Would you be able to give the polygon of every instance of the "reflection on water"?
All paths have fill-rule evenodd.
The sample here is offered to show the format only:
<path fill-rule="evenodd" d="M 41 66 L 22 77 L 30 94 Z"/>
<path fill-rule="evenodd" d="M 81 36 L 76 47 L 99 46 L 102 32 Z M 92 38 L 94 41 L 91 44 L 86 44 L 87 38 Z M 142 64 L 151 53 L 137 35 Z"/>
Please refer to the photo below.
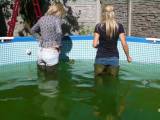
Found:
<path fill-rule="evenodd" d="M 38 90 L 41 96 L 42 97 L 43 97 L 43 101 L 40 105 L 39 103 L 39 107 L 43 112 L 44 113 L 40 115 L 45 119 L 50 120 L 66 120 L 70 112 L 70 107 L 72 103 L 71 102 L 67 95 L 71 92 L 69 87 L 73 85 L 70 83 L 69 82 L 71 78 L 71 74 L 69 72 L 69 68 L 68 64 L 63 64 L 62 67 L 57 66 L 57 68 L 52 71 L 48 71 L 39 69 L 37 69 L 38 83 Z M 35 101 L 39 101 L 39 97 L 40 97 L 39 95 L 38 98 L 36 96 Z M 61 74 L 63 73 L 64 75 Z"/>
<path fill-rule="evenodd" d="M 39 69 L 37 69 L 38 83 L 38 87 L 41 95 L 49 97 L 55 97 L 58 92 L 58 88 L 57 90 L 58 84 L 58 75 L 56 70 L 52 71 L 48 71 Z"/>
<path fill-rule="evenodd" d="M 159 80 L 146 80 L 140 81 L 136 79 L 131 80 L 126 78 L 135 78 L 139 76 L 135 76 L 129 70 L 133 70 L 135 66 L 131 65 L 133 69 L 131 69 L 126 65 L 121 67 L 120 74 L 120 79 L 117 79 L 106 76 L 98 76 L 94 78 L 93 71 L 93 64 L 89 61 L 77 61 L 74 63 L 62 63 L 57 67 L 56 71 L 48 72 L 37 69 L 36 63 L 32 63 L 21 65 L 20 71 L 18 65 L 13 65 L 5 67 L 5 71 L 1 71 L 0 83 L 0 114 L 2 120 L 160 120 L 160 115 L 159 111 L 160 107 L 160 95 L 159 97 L 160 89 L 158 88 L 159 84 Z M 14 70 L 14 74 L 6 70 L 10 71 L 10 67 Z M 121 79 L 125 77 L 125 80 Z"/>
<path fill-rule="evenodd" d="M 102 75 L 104 76 L 96 76 L 95 81 L 96 81 L 95 88 L 95 101 L 94 99 L 95 105 L 95 110 L 96 108 L 95 114 L 99 117 L 104 120 L 120 120 L 121 114 L 123 112 L 124 108 L 124 104 L 119 102 L 121 102 L 123 101 L 120 101 L 120 97 L 118 93 L 119 92 L 118 88 L 119 80 L 115 78 L 112 78 L 108 76 Z"/>

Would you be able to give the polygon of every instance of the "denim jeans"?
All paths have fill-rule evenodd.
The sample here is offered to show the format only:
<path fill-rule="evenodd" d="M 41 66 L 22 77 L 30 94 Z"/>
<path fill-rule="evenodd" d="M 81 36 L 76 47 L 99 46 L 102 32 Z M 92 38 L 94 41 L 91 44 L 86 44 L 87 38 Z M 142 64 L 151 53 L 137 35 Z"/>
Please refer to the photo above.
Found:
<path fill-rule="evenodd" d="M 95 60 L 95 64 L 109 65 L 113 66 L 117 67 L 115 66 L 119 66 L 119 58 L 117 57 L 110 57 L 108 58 L 96 58 Z"/>

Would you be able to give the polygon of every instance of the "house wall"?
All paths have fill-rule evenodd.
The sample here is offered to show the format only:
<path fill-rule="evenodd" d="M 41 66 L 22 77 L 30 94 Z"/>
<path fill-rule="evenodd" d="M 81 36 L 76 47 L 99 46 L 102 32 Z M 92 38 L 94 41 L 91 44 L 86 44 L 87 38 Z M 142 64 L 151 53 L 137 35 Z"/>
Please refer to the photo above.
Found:
<path fill-rule="evenodd" d="M 131 0 L 131 21 L 130 30 L 131 36 L 151 37 L 156 37 L 160 38 L 160 0 Z M 81 11 L 81 13 L 79 17 L 79 23 L 82 24 L 82 23 L 86 25 L 92 25 L 94 26 L 97 22 L 98 17 L 100 16 L 98 11 L 101 11 L 97 9 L 99 9 L 95 0 L 77 0 L 77 2 L 68 2 L 69 4 L 73 9 L 73 11 Z M 128 32 L 128 28 L 129 22 L 128 24 L 129 8 L 129 0 L 101 0 L 101 6 L 105 5 L 106 4 L 113 4 L 115 8 L 117 20 L 121 23 L 122 23 L 126 31 L 127 34 Z"/>

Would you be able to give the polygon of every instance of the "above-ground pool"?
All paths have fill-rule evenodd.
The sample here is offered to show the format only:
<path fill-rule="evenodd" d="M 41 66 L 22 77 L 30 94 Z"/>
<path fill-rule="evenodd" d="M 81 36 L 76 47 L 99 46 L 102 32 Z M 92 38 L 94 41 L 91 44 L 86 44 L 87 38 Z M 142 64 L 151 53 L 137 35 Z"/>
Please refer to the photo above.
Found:
<path fill-rule="evenodd" d="M 160 66 L 160 42 L 150 41 L 144 38 L 132 37 L 127 37 L 128 44 L 130 49 L 130 53 L 133 59 L 133 63 L 127 63 L 124 53 L 121 46 L 120 41 L 118 44 L 120 55 L 120 67 L 119 78 L 117 79 L 110 78 L 106 76 L 94 77 L 94 70 L 93 66 L 96 49 L 92 48 L 92 36 L 72 36 L 68 37 L 64 37 L 61 55 L 61 60 L 59 65 L 54 73 L 43 72 L 37 69 L 36 62 L 36 52 L 38 48 L 38 43 L 33 37 L 18 37 L 13 39 L 12 42 L 1 42 L 0 45 L 0 117 L 3 120 L 160 120 Z"/>

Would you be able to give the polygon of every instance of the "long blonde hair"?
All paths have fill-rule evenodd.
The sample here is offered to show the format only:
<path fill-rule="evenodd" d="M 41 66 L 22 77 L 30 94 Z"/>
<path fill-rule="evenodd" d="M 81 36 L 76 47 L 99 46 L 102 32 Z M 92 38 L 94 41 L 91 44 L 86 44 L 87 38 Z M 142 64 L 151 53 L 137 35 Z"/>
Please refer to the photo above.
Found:
<path fill-rule="evenodd" d="M 109 38 L 113 38 L 111 37 L 116 33 L 118 28 L 118 24 L 115 19 L 114 7 L 112 5 L 109 5 L 105 6 L 102 10 L 102 23 L 104 24 L 105 22 L 106 28 L 106 34 Z"/>
<path fill-rule="evenodd" d="M 45 14 L 46 15 L 53 15 L 61 17 L 62 16 L 65 14 L 65 10 L 63 4 L 59 3 L 55 3 L 57 4 L 54 4 L 48 7 L 50 8 L 48 10 Z"/>

